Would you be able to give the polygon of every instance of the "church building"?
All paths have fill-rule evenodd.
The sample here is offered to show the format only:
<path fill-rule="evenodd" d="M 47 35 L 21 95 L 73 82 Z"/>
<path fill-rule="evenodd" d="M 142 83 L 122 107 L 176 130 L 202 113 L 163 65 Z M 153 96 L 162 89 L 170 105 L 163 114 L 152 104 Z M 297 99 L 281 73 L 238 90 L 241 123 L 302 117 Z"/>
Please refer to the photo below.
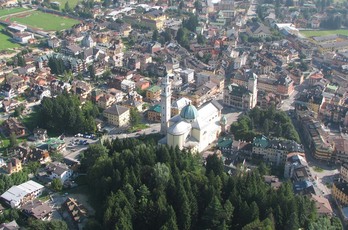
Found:
<path fill-rule="evenodd" d="M 201 152 L 217 139 L 221 131 L 221 111 L 223 107 L 216 101 L 212 101 L 204 105 L 198 109 L 193 105 L 189 103 L 182 109 L 180 113 L 170 118 L 171 104 L 171 96 L 169 79 L 167 78 L 162 82 L 161 107 L 162 117 L 161 126 L 161 133 L 166 136 L 160 140 L 159 144 L 166 144 L 173 147 L 177 146 L 181 149 L 187 148 L 192 151 Z"/>

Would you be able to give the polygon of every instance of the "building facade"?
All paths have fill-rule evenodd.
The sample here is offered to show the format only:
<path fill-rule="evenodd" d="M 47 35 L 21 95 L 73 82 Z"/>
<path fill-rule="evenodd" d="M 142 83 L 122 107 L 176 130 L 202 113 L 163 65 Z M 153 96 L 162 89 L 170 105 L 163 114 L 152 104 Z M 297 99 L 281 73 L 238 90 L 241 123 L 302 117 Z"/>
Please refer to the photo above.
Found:
<path fill-rule="evenodd" d="M 107 122 L 118 127 L 123 127 L 128 125 L 130 120 L 130 109 L 126 107 L 117 105 L 114 105 L 109 108 L 105 110 L 104 110 L 103 114 L 104 116 L 107 120 Z"/>

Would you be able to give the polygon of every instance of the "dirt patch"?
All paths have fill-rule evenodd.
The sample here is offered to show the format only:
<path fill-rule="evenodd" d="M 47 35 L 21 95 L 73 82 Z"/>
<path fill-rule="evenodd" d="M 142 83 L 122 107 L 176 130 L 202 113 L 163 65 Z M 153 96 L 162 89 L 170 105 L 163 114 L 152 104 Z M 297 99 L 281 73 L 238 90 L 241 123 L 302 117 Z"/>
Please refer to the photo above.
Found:
<path fill-rule="evenodd" d="M 31 15 L 31 13 L 24 13 L 22 14 L 16 15 L 15 18 L 23 18 L 27 17 Z"/>

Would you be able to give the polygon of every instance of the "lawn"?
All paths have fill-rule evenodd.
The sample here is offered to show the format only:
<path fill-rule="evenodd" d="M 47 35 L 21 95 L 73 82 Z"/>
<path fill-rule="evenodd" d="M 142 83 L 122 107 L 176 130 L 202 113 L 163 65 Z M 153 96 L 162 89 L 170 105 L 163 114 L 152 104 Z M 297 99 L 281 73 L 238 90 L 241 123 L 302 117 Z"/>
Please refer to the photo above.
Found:
<path fill-rule="evenodd" d="M 71 7 L 72 9 L 78 4 L 79 0 L 55 0 L 55 2 L 59 2 L 60 4 L 60 8 L 61 10 L 64 9 L 66 2 L 70 1 L 69 2 L 70 9 Z"/>
<path fill-rule="evenodd" d="M 0 9 L 0 17 L 6 16 L 6 15 L 22 12 L 27 11 L 30 9 L 22 8 L 9 8 L 7 9 Z"/>
<path fill-rule="evenodd" d="M 149 126 L 145 124 L 140 123 L 140 124 L 134 126 L 128 129 L 130 130 L 127 131 L 131 132 L 131 133 L 139 130 L 140 131 L 144 129 L 149 128 Z"/>
<path fill-rule="evenodd" d="M 79 23 L 79 21 L 72 19 L 52 14 L 40 12 L 41 11 L 36 11 L 26 15 L 27 14 L 17 15 L 15 16 L 10 19 L 12 22 L 16 22 L 22 24 L 39 29 L 45 30 L 48 31 L 58 31 L 63 30 L 69 28 L 78 23 Z"/>
<path fill-rule="evenodd" d="M 20 47 L 20 45 L 12 42 L 10 39 L 12 39 L 9 36 L 3 33 L 2 34 L 2 30 L 4 27 L 0 25 L 0 51 L 4 50 L 9 49 Z"/>
<path fill-rule="evenodd" d="M 307 37 L 320 36 L 330 35 L 335 34 L 339 34 L 348 36 L 348 30 L 322 30 L 312 31 L 308 30 L 310 31 L 300 31 L 301 34 Z"/>
<path fill-rule="evenodd" d="M 321 168 L 317 166 L 315 166 L 314 169 L 315 172 L 322 172 L 325 171 Z"/>

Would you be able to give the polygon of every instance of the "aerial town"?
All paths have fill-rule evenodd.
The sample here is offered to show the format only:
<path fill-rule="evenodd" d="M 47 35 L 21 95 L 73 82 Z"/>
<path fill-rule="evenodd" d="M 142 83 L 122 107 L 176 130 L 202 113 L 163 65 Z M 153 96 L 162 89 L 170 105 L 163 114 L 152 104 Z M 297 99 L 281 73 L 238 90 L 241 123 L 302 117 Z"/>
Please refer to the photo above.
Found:
<path fill-rule="evenodd" d="M 0 229 L 49 229 L 53 230 L 82 229 L 244 229 L 314 229 L 348 229 L 348 1 L 274 0 L 156 0 L 152 1 L 96 0 L 0 0 Z"/>

